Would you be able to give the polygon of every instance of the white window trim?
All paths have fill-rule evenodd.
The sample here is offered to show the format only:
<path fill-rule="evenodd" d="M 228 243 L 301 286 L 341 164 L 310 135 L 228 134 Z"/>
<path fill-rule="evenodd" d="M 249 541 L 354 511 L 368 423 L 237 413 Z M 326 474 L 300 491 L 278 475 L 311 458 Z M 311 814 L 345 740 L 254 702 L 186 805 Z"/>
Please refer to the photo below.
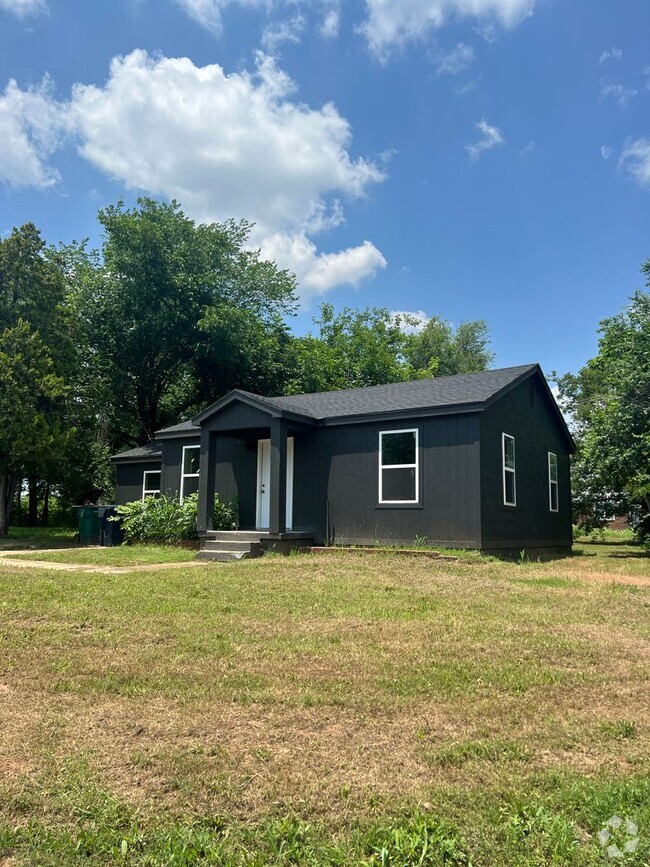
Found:
<path fill-rule="evenodd" d="M 503 496 L 503 505 L 512 507 L 516 507 L 517 503 L 516 484 L 516 450 L 515 437 L 502 431 L 502 474 Z M 514 468 L 510 468 L 506 467 L 506 439 L 512 440 L 513 446 Z M 507 501 L 506 473 L 512 473 L 513 477 L 513 487 L 514 497 L 513 501 Z"/>
<path fill-rule="evenodd" d="M 142 499 L 143 503 L 147 496 L 155 496 L 156 494 L 160 494 L 160 488 L 156 489 L 147 487 L 147 476 L 154 473 L 161 474 L 161 470 L 145 470 L 143 473 L 143 490 Z"/>
<path fill-rule="evenodd" d="M 551 513 L 559 513 L 559 472 L 557 454 L 549 451 L 548 454 L 548 471 L 549 493 L 549 509 Z M 556 480 L 552 480 L 551 469 L 551 458 L 555 457 Z M 555 485 L 556 491 L 556 506 L 554 509 L 553 507 L 552 489 L 554 484 Z"/>
<path fill-rule="evenodd" d="M 379 431 L 379 451 L 378 455 L 379 475 L 379 503 L 390 505 L 408 505 L 419 504 L 419 428 L 407 429 Z M 393 434 L 404 434 L 409 433 L 415 434 L 415 464 L 389 465 L 385 467 L 382 463 L 382 440 L 383 436 Z M 407 500 L 384 500 L 383 495 L 383 469 L 415 469 L 415 498 Z"/>
<path fill-rule="evenodd" d="M 199 478 L 199 472 L 186 474 L 184 473 L 185 461 L 185 455 L 187 450 L 198 449 L 199 451 L 199 460 L 200 458 L 200 445 L 192 445 L 188 446 L 183 446 L 182 452 L 181 467 L 180 501 L 182 504 L 184 500 L 184 487 L 185 479 L 195 478 Z"/>

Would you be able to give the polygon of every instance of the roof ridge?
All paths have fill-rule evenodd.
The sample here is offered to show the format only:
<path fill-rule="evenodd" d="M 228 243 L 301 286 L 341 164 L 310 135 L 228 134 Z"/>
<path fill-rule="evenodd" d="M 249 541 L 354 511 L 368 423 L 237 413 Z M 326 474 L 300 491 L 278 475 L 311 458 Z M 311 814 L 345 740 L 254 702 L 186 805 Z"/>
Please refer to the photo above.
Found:
<path fill-rule="evenodd" d="M 303 392 L 293 394 L 277 395 L 270 398 L 236 388 L 236 390 L 262 400 L 275 400 L 279 399 L 330 395 L 348 392 L 356 392 L 402 385 L 434 381 L 438 382 L 463 377 L 482 376 L 518 370 L 522 371 L 538 367 L 538 362 L 521 365 L 513 365 L 508 367 L 487 369 L 482 371 L 476 371 L 468 373 L 439 376 L 431 376 L 408 380 L 401 380 L 385 383 L 381 383 L 369 386 L 362 386 L 343 389 L 334 389 L 325 391 Z"/>

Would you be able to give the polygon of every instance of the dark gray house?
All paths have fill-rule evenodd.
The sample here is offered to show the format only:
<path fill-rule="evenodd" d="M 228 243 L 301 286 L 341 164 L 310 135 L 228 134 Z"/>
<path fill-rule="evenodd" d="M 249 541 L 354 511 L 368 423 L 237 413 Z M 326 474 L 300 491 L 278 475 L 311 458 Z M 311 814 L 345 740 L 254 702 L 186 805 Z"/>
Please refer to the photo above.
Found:
<path fill-rule="evenodd" d="M 435 378 L 351 390 L 267 398 L 236 389 L 189 421 L 157 432 L 154 442 L 115 456 L 118 504 L 161 492 L 181 496 L 199 491 L 199 531 L 204 551 L 248 552 L 249 548 L 315 544 L 412 544 L 417 538 L 433 545 L 517 554 L 523 550 L 532 555 L 568 552 L 572 544 L 570 457 L 575 445 L 538 364 L 464 375 Z M 211 525 L 211 504 L 215 492 L 237 505 L 239 534 L 215 533 Z"/>

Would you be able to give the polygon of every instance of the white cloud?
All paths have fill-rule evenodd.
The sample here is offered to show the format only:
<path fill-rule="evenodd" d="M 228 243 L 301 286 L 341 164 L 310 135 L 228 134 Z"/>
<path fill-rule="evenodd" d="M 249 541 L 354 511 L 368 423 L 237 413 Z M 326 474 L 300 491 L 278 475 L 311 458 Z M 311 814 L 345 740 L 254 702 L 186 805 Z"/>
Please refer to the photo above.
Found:
<path fill-rule="evenodd" d="M 629 174 L 642 186 L 650 186 L 650 139 L 644 138 L 640 138 L 635 140 L 628 140 L 624 147 L 619 160 L 619 167 Z"/>
<path fill-rule="evenodd" d="M 340 26 L 340 4 L 339 0 L 323 0 L 324 4 L 324 15 L 320 30 L 320 34 L 326 38 L 332 38 L 338 35 Z"/>
<path fill-rule="evenodd" d="M 14 80 L 10 80 L 4 92 L 0 97 L 0 128 L 2 132 L 0 139 L 0 179 L 12 187 L 32 187 L 43 189 L 54 186 L 60 180 L 58 171 L 47 163 L 48 158 L 60 145 L 68 126 L 68 120 L 65 110 L 53 99 L 52 84 L 47 78 L 42 83 L 23 92 Z"/>
<path fill-rule="evenodd" d="M 185 10 L 190 17 L 203 28 L 216 35 L 220 35 L 222 28 L 222 11 L 232 2 L 237 2 L 244 6 L 251 7 L 266 5 L 266 0 L 175 0 L 176 4 Z"/>
<path fill-rule="evenodd" d="M 614 99 L 620 107 L 624 107 L 637 95 L 638 91 L 627 88 L 620 84 L 611 84 L 601 80 L 600 85 L 600 101 L 604 101 L 609 98 Z"/>
<path fill-rule="evenodd" d="M 472 160 L 478 159 L 483 153 L 505 143 L 505 140 L 500 129 L 489 124 L 483 119 L 475 125 L 482 135 L 482 139 L 475 143 L 466 145 L 465 148 Z"/>
<path fill-rule="evenodd" d="M 603 51 L 600 57 L 599 63 L 602 64 L 609 60 L 620 60 L 623 56 L 623 52 L 620 48 L 616 47 L 612 47 L 611 49 Z"/>
<path fill-rule="evenodd" d="M 11 13 L 15 15 L 19 18 L 23 18 L 47 11 L 47 6 L 45 0 L 0 0 L 0 9 Z"/>
<path fill-rule="evenodd" d="M 471 80 L 462 85 L 455 88 L 455 93 L 461 96 L 465 95 L 475 90 L 477 86 L 477 80 Z"/>
<path fill-rule="evenodd" d="M 465 71 L 471 65 L 474 60 L 474 49 L 469 45 L 459 42 L 455 47 L 449 50 L 438 50 L 433 56 L 434 62 L 436 66 L 436 73 L 439 75 L 457 75 Z"/>
<path fill-rule="evenodd" d="M 187 212 L 202 222 L 242 217 L 255 222 L 251 241 L 277 254 L 278 263 L 299 274 L 303 296 L 320 293 L 341 283 L 355 285 L 387 264 L 382 255 L 369 241 L 338 253 L 319 254 L 310 237 L 344 223 L 342 200 L 363 197 L 371 186 L 386 179 L 383 171 L 375 162 L 350 156 L 351 128 L 331 103 L 315 110 L 290 98 L 296 86 L 271 58 L 259 53 L 255 70 L 227 75 L 218 64 L 198 67 L 186 58 L 151 57 L 142 49 L 113 60 L 105 86 L 75 84 L 69 103 L 56 102 L 47 81 L 37 90 L 22 91 L 12 81 L 0 101 L 0 176 L 13 185 L 52 186 L 60 176 L 45 163 L 67 134 L 75 136 L 81 155 L 95 167 L 134 190 L 180 201 Z"/>
<path fill-rule="evenodd" d="M 347 285 L 357 287 L 363 280 L 371 278 L 380 270 L 386 267 L 387 263 L 384 257 L 374 244 L 366 240 L 361 245 L 334 253 L 319 253 L 314 243 L 302 231 L 295 234 L 280 233 L 263 239 L 261 245 L 262 255 L 290 267 L 298 279 L 302 299 L 320 296 L 337 286 Z"/>
<path fill-rule="evenodd" d="M 302 14 L 296 14 L 292 18 L 269 25 L 263 32 L 261 41 L 263 48 L 274 54 L 282 43 L 299 44 L 301 40 L 301 35 L 306 25 L 306 20 Z"/>
<path fill-rule="evenodd" d="M 366 0 L 367 18 L 361 28 L 367 40 L 370 50 L 382 61 L 387 60 L 393 50 L 409 42 L 427 39 L 431 32 L 442 27 L 450 18 L 472 17 L 482 24 L 496 22 L 504 28 L 514 27 L 527 17 L 533 14 L 535 0 L 398 0 Z"/>
<path fill-rule="evenodd" d="M 152 58 L 142 50 L 113 60 L 106 87 L 76 85 L 73 92 L 73 112 L 82 143 L 81 152 L 91 163 L 132 187 L 178 199 L 201 220 L 235 214 L 255 219 L 261 236 L 315 224 L 319 229 L 332 223 L 325 216 L 329 195 L 362 196 L 370 185 L 385 179 L 381 170 L 370 161 L 351 158 L 347 150 L 352 138 L 349 124 L 330 103 L 317 110 L 289 100 L 295 84 L 270 58 L 259 54 L 256 71 L 227 74 L 216 64 L 198 68 L 188 59 Z"/>
<path fill-rule="evenodd" d="M 604 160 L 608 160 L 611 156 L 613 152 L 612 148 L 603 144 L 600 149 L 601 156 Z"/>
<path fill-rule="evenodd" d="M 399 320 L 400 329 L 405 333 L 409 334 L 421 332 L 430 320 L 430 318 L 423 310 L 417 311 L 391 311 L 391 316 L 395 322 Z"/>
<path fill-rule="evenodd" d="M 534 140 L 530 140 L 521 150 L 519 153 L 520 158 L 526 157 L 535 152 L 537 148 L 537 144 Z"/>
<path fill-rule="evenodd" d="M 322 11 L 322 20 L 318 30 L 323 37 L 330 38 L 338 35 L 340 22 L 340 0 L 267 0 L 174 0 L 192 19 L 202 27 L 215 35 L 220 35 L 223 28 L 223 12 L 228 6 L 237 4 L 246 8 L 264 8 L 268 13 L 283 7 L 319 7 Z M 272 51 L 282 42 L 295 42 L 298 31 L 304 29 L 305 19 L 299 12 L 292 20 L 295 27 L 286 29 L 287 22 L 271 23 L 267 29 L 262 43 L 265 48 Z M 295 26 L 300 18 L 302 23 L 297 30 Z M 36 0 L 21 0 L 21 2 L 36 2 Z M 0 2 L 10 2 L 10 0 L 0 0 Z M 278 35 L 274 43 L 274 34 Z"/>

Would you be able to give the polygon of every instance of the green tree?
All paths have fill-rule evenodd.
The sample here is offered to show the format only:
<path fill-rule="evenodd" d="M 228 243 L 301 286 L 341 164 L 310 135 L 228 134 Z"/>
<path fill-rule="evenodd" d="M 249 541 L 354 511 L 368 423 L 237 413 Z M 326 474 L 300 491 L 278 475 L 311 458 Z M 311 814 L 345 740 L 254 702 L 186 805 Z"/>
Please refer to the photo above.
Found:
<path fill-rule="evenodd" d="M 65 296 L 65 284 L 59 256 L 47 247 L 36 227 L 30 222 L 14 229 L 8 237 L 0 241 L 0 330 L 15 327 L 20 320 L 28 323 L 31 330 L 38 332 L 46 347 L 54 366 L 54 372 L 67 378 L 72 370 L 74 362 L 73 346 L 70 339 L 70 319 Z M 45 467 L 35 452 L 33 458 L 25 460 L 23 469 L 29 480 L 29 523 L 36 524 L 39 491 L 49 491 L 50 476 L 58 472 L 58 465 Z"/>
<path fill-rule="evenodd" d="M 598 355 L 587 363 L 576 375 L 568 374 L 558 379 L 563 406 L 572 416 L 578 448 L 573 474 L 574 506 L 579 518 L 587 527 L 601 525 L 613 512 L 631 509 L 638 514 L 638 527 L 641 537 L 650 534 L 650 293 L 638 290 L 622 312 L 601 322 Z M 650 284 L 650 259 L 642 269 Z"/>
<path fill-rule="evenodd" d="M 48 249 L 39 232 L 31 222 L 14 229 L 10 235 L 0 242 L 0 328 L 14 327 L 21 319 L 29 323 L 31 329 L 39 332 L 42 340 L 56 352 L 56 360 L 61 368 L 67 364 L 67 316 L 65 306 L 65 283 L 60 265 L 55 253 Z"/>
<path fill-rule="evenodd" d="M 14 327 L 4 328 L 0 334 L 0 437 L 0 537 L 7 534 L 16 489 L 22 478 L 25 465 L 47 465 L 57 458 L 66 447 L 70 436 L 65 413 L 66 386 L 62 378 L 56 375 L 45 345 L 38 333 L 31 330 L 28 323 L 20 318 Z"/>
<path fill-rule="evenodd" d="M 440 317 L 436 316 L 429 320 L 422 329 L 411 334 L 406 341 L 404 349 L 405 358 L 412 369 L 412 377 L 423 376 L 444 376 L 477 372 L 487 369 L 493 363 L 494 355 L 490 348 L 490 335 L 486 323 L 480 320 L 463 322 L 454 330 L 451 324 Z"/>
<path fill-rule="evenodd" d="M 85 363 L 84 381 L 109 404 L 108 419 L 114 443 L 142 442 L 152 437 L 156 430 L 233 387 L 256 381 L 254 357 L 241 358 L 244 345 L 254 354 L 255 335 L 281 339 L 280 318 L 293 310 L 295 281 L 293 277 L 247 248 L 250 232 L 249 223 L 198 224 L 184 215 L 177 203 L 166 204 L 142 197 L 134 209 L 126 209 L 121 202 L 98 213 L 105 234 L 101 258 L 79 247 L 68 251 L 69 271 L 77 316 L 84 330 L 82 343 L 91 349 Z M 236 346 L 226 325 L 234 323 L 246 339 Z M 237 351 L 229 357 L 227 347 Z"/>
<path fill-rule="evenodd" d="M 405 341 L 402 318 L 380 308 L 368 308 L 364 310 L 354 310 L 346 307 L 338 314 L 330 303 L 320 306 L 320 318 L 313 320 L 318 327 L 318 334 L 294 339 L 291 351 L 292 358 L 286 388 L 291 393 L 319 391 L 362 387 L 405 380 L 407 373 L 402 353 Z"/>

